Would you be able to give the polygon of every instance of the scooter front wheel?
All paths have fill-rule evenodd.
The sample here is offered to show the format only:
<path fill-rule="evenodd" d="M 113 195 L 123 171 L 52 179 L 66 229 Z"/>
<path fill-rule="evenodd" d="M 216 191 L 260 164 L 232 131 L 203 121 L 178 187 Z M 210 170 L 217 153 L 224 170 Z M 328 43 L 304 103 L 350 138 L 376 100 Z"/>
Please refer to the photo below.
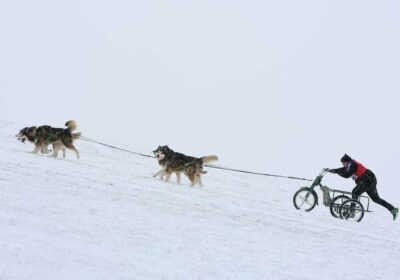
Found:
<path fill-rule="evenodd" d="M 316 205 L 317 203 L 317 195 L 314 190 L 308 187 L 303 187 L 294 194 L 293 201 L 294 207 L 299 210 L 303 210 L 307 212 L 311 211 Z"/>

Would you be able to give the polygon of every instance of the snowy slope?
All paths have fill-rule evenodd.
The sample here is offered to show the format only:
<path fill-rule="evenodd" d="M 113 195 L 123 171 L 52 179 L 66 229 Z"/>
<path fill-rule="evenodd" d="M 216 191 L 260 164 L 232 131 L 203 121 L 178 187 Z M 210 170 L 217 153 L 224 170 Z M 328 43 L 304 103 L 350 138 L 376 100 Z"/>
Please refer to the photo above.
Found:
<path fill-rule="evenodd" d="M 369 214 L 358 224 L 332 218 L 327 208 L 321 206 L 309 213 L 299 212 L 292 206 L 292 194 L 305 183 L 294 181 L 273 179 L 209 169 L 203 180 L 204 187 L 189 188 L 187 179 L 177 186 L 174 176 L 171 183 L 164 183 L 151 177 L 159 168 L 154 159 L 139 157 L 78 140 L 77 145 L 82 157 L 78 161 L 71 152 L 67 152 L 67 159 L 54 159 L 44 155 L 29 154 L 33 146 L 20 144 L 14 137 L 22 126 L 2 121 L 0 129 L 0 279 L 248 279 L 400 279 L 400 254 L 399 223 L 394 223 L 385 209 L 372 205 L 373 213 Z M 148 147 L 147 154 L 155 147 Z"/>

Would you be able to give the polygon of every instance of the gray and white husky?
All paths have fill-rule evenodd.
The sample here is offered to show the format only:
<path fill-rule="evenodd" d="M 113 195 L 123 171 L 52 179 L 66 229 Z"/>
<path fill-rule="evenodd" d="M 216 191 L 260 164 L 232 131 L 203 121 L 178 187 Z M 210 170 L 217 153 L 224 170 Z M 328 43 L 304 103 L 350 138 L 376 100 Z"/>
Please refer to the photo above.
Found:
<path fill-rule="evenodd" d="M 218 157 L 214 155 L 206 156 L 199 158 L 188 156 L 174 151 L 167 146 L 160 146 L 155 150 L 153 152 L 159 163 L 159 165 L 163 168 L 153 176 L 155 177 L 160 176 L 163 181 L 164 176 L 166 176 L 165 182 L 168 182 L 170 178 L 172 173 L 176 173 L 177 179 L 178 184 L 180 184 L 181 174 L 182 173 L 188 177 L 191 183 L 190 186 L 192 187 L 197 183 L 202 187 L 201 176 L 202 174 L 206 174 L 207 172 L 203 170 L 203 164 L 218 160 Z"/>
<path fill-rule="evenodd" d="M 79 159 L 79 154 L 78 150 L 74 147 L 73 142 L 75 139 L 79 139 L 82 133 L 73 133 L 72 131 L 76 129 L 77 126 L 75 121 L 69 121 L 65 124 L 67 128 L 56 128 L 46 125 L 38 127 L 34 126 L 30 127 L 26 127 L 20 130 L 20 132 L 15 136 L 23 143 L 28 142 L 33 144 L 35 146 L 32 152 L 36 154 L 40 152 L 44 154 L 48 154 L 52 151 L 47 148 L 51 143 L 53 146 L 53 155 L 51 156 L 57 157 L 59 150 L 63 151 L 63 156 L 65 157 L 66 148 L 73 150 Z"/>

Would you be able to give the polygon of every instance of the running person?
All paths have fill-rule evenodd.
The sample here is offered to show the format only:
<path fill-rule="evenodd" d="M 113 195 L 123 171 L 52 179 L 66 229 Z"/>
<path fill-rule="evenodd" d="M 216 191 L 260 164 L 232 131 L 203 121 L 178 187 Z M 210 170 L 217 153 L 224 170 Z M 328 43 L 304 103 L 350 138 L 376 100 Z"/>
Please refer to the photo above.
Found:
<path fill-rule="evenodd" d="M 328 172 L 340 175 L 341 177 L 348 178 L 352 177 L 355 181 L 357 185 L 352 192 L 352 199 L 358 199 L 360 195 L 366 192 L 374 202 L 381 205 L 389 210 L 393 216 L 394 221 L 397 217 L 399 210 L 384 200 L 379 197 L 376 186 L 377 186 L 377 180 L 373 172 L 346 154 L 340 159 L 343 165 L 343 168 L 332 169 L 328 169 Z"/>

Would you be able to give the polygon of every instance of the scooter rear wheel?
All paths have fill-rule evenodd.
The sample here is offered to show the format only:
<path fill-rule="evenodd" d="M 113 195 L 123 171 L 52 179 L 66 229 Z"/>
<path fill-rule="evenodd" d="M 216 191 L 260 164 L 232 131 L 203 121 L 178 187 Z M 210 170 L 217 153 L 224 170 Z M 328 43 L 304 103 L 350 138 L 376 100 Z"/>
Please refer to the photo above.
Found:
<path fill-rule="evenodd" d="M 340 215 L 339 209 L 341 205 L 342 205 L 344 201 L 351 199 L 349 196 L 343 195 L 338 195 L 331 201 L 330 208 L 331 215 L 336 218 L 341 218 Z"/>
<path fill-rule="evenodd" d="M 350 199 L 343 202 L 339 209 L 340 217 L 343 219 L 359 222 L 363 219 L 364 215 L 364 207 L 358 200 Z"/>

